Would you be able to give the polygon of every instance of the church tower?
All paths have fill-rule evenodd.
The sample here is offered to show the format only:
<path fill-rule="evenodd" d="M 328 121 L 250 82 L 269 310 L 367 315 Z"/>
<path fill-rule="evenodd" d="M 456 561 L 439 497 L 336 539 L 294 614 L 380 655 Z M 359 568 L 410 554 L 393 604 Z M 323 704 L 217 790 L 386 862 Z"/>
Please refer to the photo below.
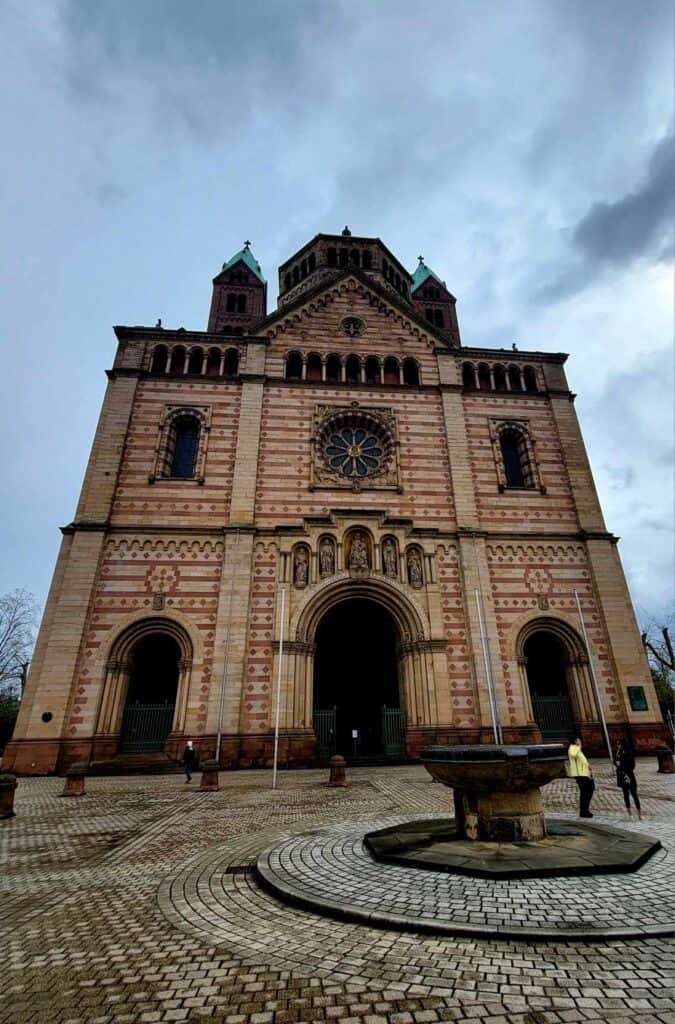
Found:
<path fill-rule="evenodd" d="M 259 265 L 250 248 L 250 242 L 246 241 L 243 248 L 224 264 L 221 271 L 213 280 L 213 293 L 207 329 L 209 333 L 242 334 L 265 317 L 267 304 L 267 286 Z"/>

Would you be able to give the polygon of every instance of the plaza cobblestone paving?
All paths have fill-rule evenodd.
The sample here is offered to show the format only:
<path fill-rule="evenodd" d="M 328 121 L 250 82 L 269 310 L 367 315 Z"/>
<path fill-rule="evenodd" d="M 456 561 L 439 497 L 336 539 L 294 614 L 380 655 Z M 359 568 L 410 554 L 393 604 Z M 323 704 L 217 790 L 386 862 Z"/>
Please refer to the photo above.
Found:
<path fill-rule="evenodd" d="M 0 991 L 0 1024 L 100 1024 L 208 1020 L 224 1024 L 285 1024 L 335 1020 L 347 1024 L 420 1024 L 437 1020 L 497 1024 L 567 1024 L 606 1020 L 618 1024 L 675 1024 L 675 939 L 661 936 L 633 939 L 550 941 L 422 934 L 335 920 L 281 903 L 260 887 L 252 867 L 264 848 L 319 830 L 347 836 L 401 816 L 451 813 L 451 791 L 432 783 L 422 767 L 408 767 L 352 770 L 348 789 L 328 790 L 324 771 L 281 773 L 279 790 L 271 792 L 269 772 L 220 773 L 220 792 L 201 793 L 177 776 L 88 778 L 86 797 L 61 801 L 61 779 L 19 779 L 15 818 L 0 823 L 0 948 L 4 957 Z M 621 882 L 648 886 L 648 897 L 665 906 L 672 897 L 673 879 L 665 871 L 675 839 L 675 776 L 657 776 L 655 761 L 644 759 L 637 764 L 644 822 L 628 821 L 607 763 L 594 763 L 598 788 L 593 806 L 598 821 L 644 831 L 662 840 L 665 855 Z M 585 886 L 578 896 L 582 928 L 592 918 L 623 924 L 625 905 L 601 877 L 565 880 Z M 574 815 L 578 795 L 572 781 L 558 780 L 543 791 L 548 811 Z M 552 902 L 507 883 L 515 913 L 541 914 L 543 928 Z M 366 906 L 373 894 L 365 879 L 358 899 Z M 638 898 L 645 920 L 660 912 Z"/>

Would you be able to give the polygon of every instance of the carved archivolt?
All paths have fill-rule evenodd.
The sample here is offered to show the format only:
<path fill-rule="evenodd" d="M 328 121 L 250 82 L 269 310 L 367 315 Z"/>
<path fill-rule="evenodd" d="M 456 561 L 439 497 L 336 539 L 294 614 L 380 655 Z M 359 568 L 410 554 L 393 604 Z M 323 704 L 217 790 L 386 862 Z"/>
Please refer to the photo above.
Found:
<path fill-rule="evenodd" d="M 219 540 L 199 539 L 145 539 L 112 538 L 107 541 L 105 546 L 104 557 L 115 556 L 121 560 L 142 558 L 146 559 L 153 558 L 206 560 L 222 558 L 224 547 L 223 542 Z"/>

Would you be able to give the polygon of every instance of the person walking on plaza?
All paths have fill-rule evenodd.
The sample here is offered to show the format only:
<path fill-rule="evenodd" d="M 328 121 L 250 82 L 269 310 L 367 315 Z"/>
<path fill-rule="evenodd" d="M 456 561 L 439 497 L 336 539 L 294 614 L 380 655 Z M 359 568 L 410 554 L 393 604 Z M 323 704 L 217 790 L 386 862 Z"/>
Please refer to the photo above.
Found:
<path fill-rule="evenodd" d="M 192 778 L 192 773 L 195 769 L 196 765 L 196 753 L 192 741 L 188 741 L 183 754 L 183 770 L 186 776 L 186 783 L 190 783 Z"/>
<path fill-rule="evenodd" d="M 617 743 L 614 758 L 614 762 L 616 769 L 617 784 L 622 790 L 627 813 L 631 817 L 630 797 L 632 797 L 639 818 L 641 821 L 641 805 L 637 790 L 637 784 L 635 774 L 635 757 L 627 742 L 620 738 Z"/>
<path fill-rule="evenodd" d="M 577 738 L 570 742 L 568 749 L 568 776 L 575 779 L 579 790 L 579 816 L 583 818 L 592 818 L 593 816 L 589 809 L 595 786 L 589 763 L 582 750 L 581 740 Z"/>

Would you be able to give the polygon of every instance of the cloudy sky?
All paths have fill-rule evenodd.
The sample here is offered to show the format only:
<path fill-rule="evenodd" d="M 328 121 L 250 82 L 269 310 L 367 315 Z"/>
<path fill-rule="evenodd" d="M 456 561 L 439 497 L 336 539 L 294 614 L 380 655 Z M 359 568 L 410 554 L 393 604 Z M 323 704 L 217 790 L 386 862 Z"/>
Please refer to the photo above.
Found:
<path fill-rule="evenodd" d="M 4 151 L 0 217 L 2 236 L 3 435 L 1 592 L 24 585 L 44 601 L 60 539 L 57 526 L 71 521 L 114 348 L 111 324 L 153 324 L 160 315 L 167 326 L 205 327 L 212 276 L 247 237 L 271 282 L 278 264 L 318 231 L 339 231 L 346 222 L 358 234 L 379 235 L 412 271 L 420 252 L 456 295 L 464 344 L 569 352 L 567 367 L 609 528 L 622 537 L 620 548 L 640 620 L 662 619 L 673 610 L 673 102 L 673 29 L 671 0 L 427 0 L 422 6 L 396 0 L 26 0 L 4 0 L 0 17 L 0 123 Z"/>

